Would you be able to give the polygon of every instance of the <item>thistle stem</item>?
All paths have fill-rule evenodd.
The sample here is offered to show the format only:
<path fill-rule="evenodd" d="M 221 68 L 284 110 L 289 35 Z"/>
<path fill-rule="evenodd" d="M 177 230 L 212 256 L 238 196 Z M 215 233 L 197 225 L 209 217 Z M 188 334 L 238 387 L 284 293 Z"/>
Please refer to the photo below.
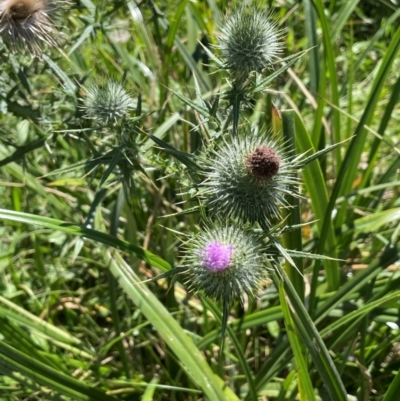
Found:
<path fill-rule="evenodd" d="M 235 97 L 233 104 L 233 129 L 232 133 L 234 138 L 237 138 L 238 134 L 239 117 L 240 113 L 240 108 L 241 96 L 240 94 L 236 94 Z"/>

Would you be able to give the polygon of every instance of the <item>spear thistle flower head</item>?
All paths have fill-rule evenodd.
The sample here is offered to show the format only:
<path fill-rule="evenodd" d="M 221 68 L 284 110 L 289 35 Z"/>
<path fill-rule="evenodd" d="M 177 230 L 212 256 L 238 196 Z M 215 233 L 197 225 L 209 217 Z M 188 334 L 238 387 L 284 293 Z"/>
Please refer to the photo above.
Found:
<path fill-rule="evenodd" d="M 96 120 L 103 123 L 107 123 L 110 121 L 114 122 L 119 118 L 125 117 L 134 107 L 133 100 L 120 83 L 110 80 L 104 87 L 100 87 L 97 85 L 92 85 L 87 91 L 84 106 L 82 106 L 86 113 L 85 117 Z"/>
<path fill-rule="evenodd" d="M 214 272 L 222 272 L 227 269 L 231 265 L 232 261 L 232 256 L 233 246 L 223 244 L 217 241 L 210 241 L 206 246 L 201 255 L 203 265 L 211 271 Z"/>
<path fill-rule="evenodd" d="M 276 23 L 271 20 L 269 15 L 257 5 L 241 5 L 234 9 L 232 13 L 226 17 L 219 34 L 217 37 L 218 41 L 216 48 L 221 50 L 221 56 L 224 67 L 229 73 L 232 81 L 236 87 L 241 86 L 249 77 L 252 72 L 260 73 L 266 68 L 270 67 L 273 61 L 279 57 L 282 50 L 282 44 L 280 41 L 281 33 L 277 28 Z"/>
<path fill-rule="evenodd" d="M 254 234 L 243 231 L 233 226 L 225 227 L 215 227 L 202 231 L 196 235 L 192 236 L 186 244 L 184 266 L 188 269 L 184 272 L 185 278 L 185 283 L 192 291 L 197 292 L 201 291 L 206 295 L 217 300 L 221 300 L 229 304 L 238 299 L 243 300 L 243 294 L 253 295 L 258 290 L 260 281 L 265 277 L 265 269 L 262 262 L 262 245 Z"/>
<path fill-rule="evenodd" d="M 270 226 L 272 219 L 280 217 L 279 208 L 287 205 L 286 196 L 290 195 L 298 197 L 298 193 L 290 189 L 292 185 L 298 185 L 296 164 L 287 156 L 284 148 L 265 134 L 256 134 L 248 131 L 244 137 L 234 138 L 229 138 L 220 146 L 199 156 L 199 164 L 203 167 L 205 178 L 201 184 L 199 194 L 205 201 L 206 206 L 212 215 L 224 218 L 232 218 L 253 224 L 257 222 L 264 227 Z"/>
<path fill-rule="evenodd" d="M 55 27 L 54 23 L 50 17 L 64 1 L 50 0 L 0 0 L 0 35 L 3 40 L 9 44 L 14 50 L 18 48 L 27 48 L 34 54 L 39 56 L 42 52 L 42 44 L 46 44 L 55 48 L 58 44 L 58 38 L 61 34 Z"/>

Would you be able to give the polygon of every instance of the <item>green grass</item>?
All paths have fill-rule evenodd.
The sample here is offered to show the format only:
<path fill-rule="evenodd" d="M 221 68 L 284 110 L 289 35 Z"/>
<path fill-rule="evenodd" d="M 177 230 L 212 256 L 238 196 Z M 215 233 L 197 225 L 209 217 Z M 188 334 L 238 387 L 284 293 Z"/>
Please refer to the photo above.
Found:
<path fill-rule="evenodd" d="M 259 1 L 273 12 L 284 31 L 286 67 L 278 63 L 252 93 L 252 100 L 240 109 L 239 131 L 245 120 L 292 143 L 298 154 L 322 154 L 303 169 L 300 183 L 301 199 L 285 212 L 285 221 L 276 232 L 288 225 L 298 228 L 269 238 L 283 257 L 269 263 L 270 273 L 254 299 L 230 307 L 224 342 L 222 336 L 224 305 L 187 291 L 183 281 L 171 279 L 170 270 L 180 266 L 182 235 L 199 230 L 204 212 L 190 196 L 195 194 L 196 160 L 192 156 L 208 145 L 218 143 L 233 123 L 226 99 L 217 95 L 228 89 L 225 73 L 198 43 L 206 40 L 215 45 L 219 20 L 231 4 L 225 1 L 81 1 L 72 2 L 70 11 L 61 15 L 66 36 L 59 49 L 47 50 L 40 60 L 24 52 L 9 53 L 3 45 L 0 53 L 0 400 L 246 400 L 322 400 L 397 401 L 400 383 L 399 262 L 400 75 L 400 37 L 398 5 L 387 1 Z M 100 85 L 110 78 L 120 82 L 136 101 L 130 124 L 99 129 L 95 122 L 82 117 L 85 92 L 92 83 Z M 342 141 L 327 154 L 323 149 Z"/>

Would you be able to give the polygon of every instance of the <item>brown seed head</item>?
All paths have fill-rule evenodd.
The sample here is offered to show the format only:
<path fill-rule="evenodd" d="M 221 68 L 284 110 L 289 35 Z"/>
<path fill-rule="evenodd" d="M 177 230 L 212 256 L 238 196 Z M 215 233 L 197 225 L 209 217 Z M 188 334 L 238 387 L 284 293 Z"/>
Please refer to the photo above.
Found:
<path fill-rule="evenodd" d="M 53 47 L 58 45 L 58 40 L 61 35 L 60 31 L 56 29 L 50 16 L 62 1 L 54 0 L 0 0 L 0 35 L 4 41 L 8 43 L 13 50 L 22 49 L 27 49 L 36 55 L 41 55 L 43 48 L 43 43 Z"/>
<path fill-rule="evenodd" d="M 45 6 L 44 2 L 40 0 L 9 0 L 3 2 L 2 13 L 9 18 L 13 18 L 17 20 L 23 20 L 29 18 L 31 15 L 40 10 Z"/>
<path fill-rule="evenodd" d="M 270 148 L 263 146 L 259 146 L 251 153 L 247 156 L 246 165 L 250 174 L 259 179 L 264 180 L 268 180 L 275 176 L 278 173 L 280 165 L 280 160 L 278 156 L 275 151 Z"/>

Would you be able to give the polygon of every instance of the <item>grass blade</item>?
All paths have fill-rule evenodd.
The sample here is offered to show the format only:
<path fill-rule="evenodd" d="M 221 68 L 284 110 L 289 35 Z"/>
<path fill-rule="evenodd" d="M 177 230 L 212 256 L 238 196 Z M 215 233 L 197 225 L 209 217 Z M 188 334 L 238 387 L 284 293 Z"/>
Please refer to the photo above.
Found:
<path fill-rule="evenodd" d="M 296 135 L 295 128 L 295 112 L 292 110 L 287 110 L 282 112 L 283 130 L 283 139 L 292 149 L 296 149 L 295 139 Z M 296 289 L 298 295 L 303 302 L 304 300 L 304 282 L 302 262 L 300 258 L 297 262 L 296 267 L 292 266 L 287 260 L 285 264 L 285 268 L 291 281 Z M 301 224 L 300 215 L 299 198 L 288 195 L 287 200 L 291 208 L 285 209 L 286 219 L 286 223 L 290 226 L 296 226 Z M 302 240 L 301 229 L 298 229 L 283 233 L 283 240 L 285 248 L 302 252 Z M 293 186 L 289 190 L 294 192 L 298 191 L 298 188 L 293 188 Z"/>
<path fill-rule="evenodd" d="M 235 355 L 238 359 L 246 377 L 247 385 L 249 389 L 248 392 L 248 396 L 252 399 L 258 399 L 257 394 L 252 373 L 248 363 L 247 362 L 243 350 L 235 332 L 229 324 L 226 328 L 227 329 L 230 340 L 231 339 L 233 346 L 235 350 Z M 221 312 L 213 303 L 208 300 L 202 300 L 209 310 L 210 309 L 219 323 L 223 322 L 222 321 L 221 316 Z M 221 349 L 222 353 L 224 351 Z"/>
<path fill-rule="evenodd" d="M 72 235 L 83 237 L 108 245 L 126 252 L 135 254 L 138 258 L 147 262 L 153 266 L 165 271 L 170 270 L 170 266 L 166 261 L 150 252 L 139 247 L 102 232 L 62 221 L 50 218 L 25 213 L 9 211 L 10 210 L 0 209 L 0 219 L 15 221 L 62 231 Z"/>
<path fill-rule="evenodd" d="M 305 26 L 307 41 L 308 48 L 310 48 L 309 55 L 309 68 L 310 84 L 312 93 L 314 94 L 318 93 L 321 72 L 320 71 L 320 61 L 318 45 L 317 30 L 317 26 L 315 10 L 312 6 L 311 0 L 303 0 L 303 4 L 305 19 Z"/>
<path fill-rule="evenodd" d="M 87 401 L 116 401 L 116 399 L 96 389 L 91 385 L 84 383 L 55 370 L 43 363 L 38 361 L 14 348 L 0 340 L 0 371 L 4 371 L 3 369 L 10 369 L 18 372 L 42 385 L 53 389 L 63 395 L 73 397 L 73 399 Z"/>
<path fill-rule="evenodd" d="M 201 354 L 190 338 L 183 330 L 161 303 L 144 285 L 139 283 L 140 279 L 135 274 L 130 267 L 118 253 L 112 253 L 108 251 L 105 254 L 105 260 L 110 267 L 111 271 L 126 293 L 138 307 L 160 334 L 179 359 L 187 373 L 200 387 L 210 400 L 220 401 L 228 399 L 226 395 L 223 390 L 224 385 L 221 379 L 213 373 Z M 238 399 L 231 394 L 229 397 L 230 400 Z"/>
<path fill-rule="evenodd" d="M 385 80 L 390 70 L 391 66 L 400 47 L 400 27 L 393 38 L 389 47 L 386 52 L 374 81 L 371 91 L 369 99 L 359 123 L 355 131 L 354 137 L 351 142 L 348 148 L 342 165 L 338 173 L 327 210 L 327 216 L 331 215 L 335 203 L 338 196 L 343 195 L 350 192 L 353 183 L 358 170 L 357 168 L 363 149 L 367 132 L 363 126 L 369 125 L 371 121 L 378 102 L 381 91 Z M 337 222 L 338 225 L 342 225 L 345 218 L 345 208 L 343 207 Z M 321 241 L 324 242 L 325 238 L 321 237 Z M 325 217 L 324 224 L 327 224 Z"/>
<path fill-rule="evenodd" d="M 315 160 L 303 169 L 303 179 L 311 200 L 311 205 L 316 219 L 320 237 L 325 235 L 327 240 L 323 249 L 320 245 L 317 252 L 320 254 L 324 253 L 334 258 L 336 257 L 336 240 L 333 225 L 331 219 L 326 218 L 328 203 L 328 192 L 325 180 L 323 176 L 319 161 Z M 303 153 L 310 150 L 315 153 L 311 140 L 299 116 L 295 113 L 296 143 L 299 153 Z M 339 266 L 337 261 L 332 260 L 325 262 L 325 268 L 327 279 L 329 289 L 333 290 L 339 287 L 340 272 Z M 315 307 L 314 302 L 316 287 L 316 280 L 318 275 L 318 271 L 314 271 L 313 280 L 311 288 L 310 303 L 310 312 Z M 326 221 L 326 226 L 323 226 L 324 217 Z M 323 234 L 323 229 L 326 232 Z"/>
<path fill-rule="evenodd" d="M 283 280 L 284 288 L 290 303 L 293 320 L 305 345 L 310 353 L 318 373 L 321 377 L 330 395 L 332 401 L 347 401 L 347 396 L 346 391 L 339 374 L 326 346 L 315 326 L 303 305 L 290 281 L 282 268 L 278 265 L 278 271 Z"/>
<path fill-rule="evenodd" d="M 316 8 L 321 25 L 324 45 L 324 53 L 327 67 L 327 71 L 329 74 L 329 79 L 331 91 L 331 102 L 335 107 L 333 109 L 333 140 L 337 143 L 341 141 L 340 113 L 337 109 L 339 106 L 339 89 L 336 65 L 335 64 L 335 58 L 330 34 L 331 30 L 325 13 L 324 5 L 322 0 L 314 0 L 314 4 Z M 335 152 L 335 164 L 337 169 L 339 169 L 341 162 L 341 156 L 340 151 L 338 148 Z"/>
<path fill-rule="evenodd" d="M 299 387 L 300 401 L 311 401 L 315 400 L 315 396 L 309 374 L 307 373 L 309 372 L 304 354 L 304 345 L 301 344 L 291 316 L 288 304 L 286 301 L 282 280 L 279 284 L 279 296 L 282 309 L 287 333 L 293 353 L 295 358 L 299 381 Z"/>
<path fill-rule="evenodd" d="M 389 387 L 382 401 L 397 401 L 398 397 L 400 393 L 400 368 L 397 372 L 397 373 Z"/>

